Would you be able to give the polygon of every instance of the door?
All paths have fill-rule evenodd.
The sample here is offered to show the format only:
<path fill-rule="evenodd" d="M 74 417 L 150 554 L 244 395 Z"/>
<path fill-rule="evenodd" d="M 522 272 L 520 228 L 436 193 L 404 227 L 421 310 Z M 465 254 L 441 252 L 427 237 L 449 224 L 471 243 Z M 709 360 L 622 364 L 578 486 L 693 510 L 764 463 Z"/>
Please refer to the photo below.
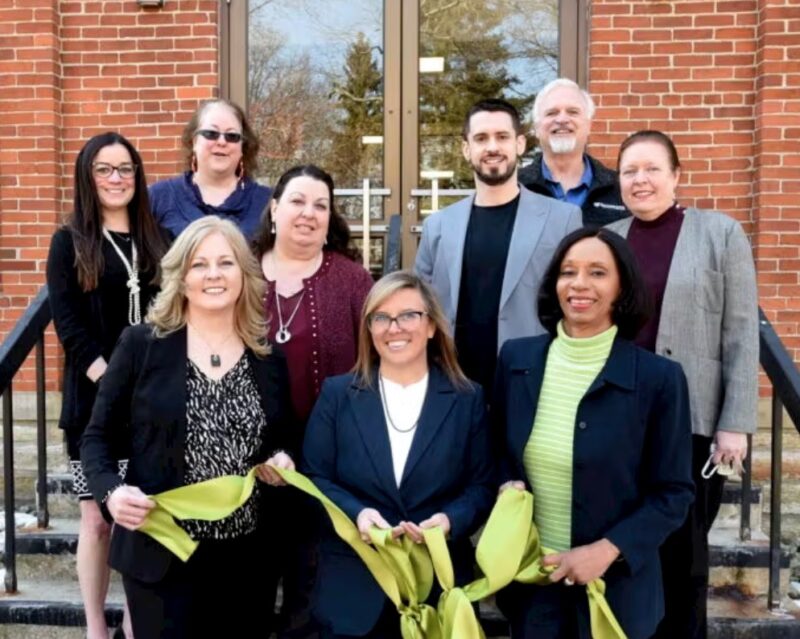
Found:
<path fill-rule="evenodd" d="M 273 185 L 284 170 L 299 163 L 315 163 L 334 175 L 336 208 L 345 216 L 370 268 L 377 275 L 382 271 L 392 216 L 400 215 L 401 267 L 412 267 L 424 216 L 472 192 L 472 173 L 461 154 L 461 126 L 466 111 L 478 99 L 501 96 L 515 103 L 526 118 L 537 90 L 560 73 L 581 80 L 578 66 L 585 23 L 582 0 L 349 0 L 226 0 L 222 16 L 222 93 L 246 104 L 250 122 L 262 142 L 259 179 Z M 558 31 L 574 33 L 565 44 Z M 536 147 L 531 138 L 527 155 Z"/>

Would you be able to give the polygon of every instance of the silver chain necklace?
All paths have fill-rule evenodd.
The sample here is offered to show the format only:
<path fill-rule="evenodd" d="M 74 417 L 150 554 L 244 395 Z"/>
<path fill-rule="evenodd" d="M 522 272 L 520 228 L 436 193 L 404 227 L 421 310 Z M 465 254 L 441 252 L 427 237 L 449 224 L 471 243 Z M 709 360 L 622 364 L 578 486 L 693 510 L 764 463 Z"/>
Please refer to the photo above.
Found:
<path fill-rule="evenodd" d="M 382 375 L 379 375 L 379 380 L 381 399 L 384 410 L 389 426 L 398 433 L 408 433 L 414 430 L 418 426 L 419 420 L 419 414 L 410 428 L 403 429 L 399 428 L 395 425 L 388 408 L 384 383 Z"/>
<path fill-rule="evenodd" d="M 140 294 L 140 287 L 138 269 L 138 255 L 135 243 L 132 237 L 130 238 L 131 250 L 131 261 L 128 260 L 123 252 L 116 243 L 107 228 L 103 227 L 102 232 L 117 253 L 123 264 L 128 275 L 127 285 L 129 301 L 128 308 L 128 321 L 130 325 L 136 325 L 141 323 Z"/>
<path fill-rule="evenodd" d="M 275 291 L 276 305 L 279 323 L 279 327 L 274 340 L 279 344 L 284 344 L 290 340 L 292 336 L 291 332 L 288 330 L 290 325 L 297 313 L 303 300 L 306 291 L 305 287 L 303 290 L 293 311 L 286 322 L 284 323 L 282 316 L 280 299 L 276 284 Z"/>

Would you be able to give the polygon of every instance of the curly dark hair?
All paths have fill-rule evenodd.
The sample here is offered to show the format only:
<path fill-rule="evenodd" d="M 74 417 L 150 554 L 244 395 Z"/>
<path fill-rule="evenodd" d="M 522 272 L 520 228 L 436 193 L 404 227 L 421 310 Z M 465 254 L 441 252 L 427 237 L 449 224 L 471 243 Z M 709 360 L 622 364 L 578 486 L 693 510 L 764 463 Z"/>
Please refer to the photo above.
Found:
<path fill-rule="evenodd" d="M 633 339 L 652 314 L 652 305 L 649 291 L 639 269 L 638 263 L 626 240 L 609 229 L 590 226 L 578 229 L 564 237 L 558 246 L 542 280 L 538 295 L 538 317 L 545 329 L 554 337 L 557 333 L 557 324 L 564 316 L 557 294 L 557 285 L 563 260 L 572 246 L 586 238 L 595 238 L 607 245 L 613 256 L 618 271 L 620 283 L 620 295 L 613 305 L 612 320 L 617 327 L 619 336 L 628 339 Z"/>
<path fill-rule="evenodd" d="M 354 261 L 360 260 L 361 254 L 351 243 L 351 237 L 348 223 L 336 209 L 334 201 L 334 182 L 330 174 L 313 164 L 294 166 L 283 173 L 275 186 L 253 243 L 253 251 L 259 259 L 273 248 L 275 243 L 275 235 L 272 231 L 272 225 L 271 202 L 280 200 L 289 182 L 296 177 L 305 176 L 322 182 L 328 187 L 330 206 L 330 216 L 326 240 L 326 250 L 339 253 Z"/>

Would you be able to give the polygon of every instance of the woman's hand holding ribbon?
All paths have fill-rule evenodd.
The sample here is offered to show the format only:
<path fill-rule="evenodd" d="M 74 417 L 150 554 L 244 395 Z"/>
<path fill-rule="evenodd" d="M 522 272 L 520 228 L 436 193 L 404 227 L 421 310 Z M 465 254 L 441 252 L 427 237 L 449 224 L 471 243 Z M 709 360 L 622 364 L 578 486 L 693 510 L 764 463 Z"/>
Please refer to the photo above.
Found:
<path fill-rule="evenodd" d="M 566 585 L 580 584 L 585 585 L 603 576 L 611 564 L 619 557 L 620 551 L 614 544 L 605 538 L 591 544 L 577 547 L 565 552 L 545 555 L 542 560 L 542 566 L 556 566 L 555 570 L 550 575 L 551 582 L 557 582 L 563 579 Z"/>

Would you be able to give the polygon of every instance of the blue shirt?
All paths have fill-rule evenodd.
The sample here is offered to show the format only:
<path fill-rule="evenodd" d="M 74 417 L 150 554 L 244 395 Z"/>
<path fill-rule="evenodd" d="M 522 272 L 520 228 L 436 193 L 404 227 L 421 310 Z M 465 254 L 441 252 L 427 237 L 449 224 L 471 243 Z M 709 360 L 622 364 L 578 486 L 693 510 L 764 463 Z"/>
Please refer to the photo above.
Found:
<path fill-rule="evenodd" d="M 584 155 L 584 170 L 579 184 L 565 193 L 560 183 L 555 180 L 551 172 L 543 159 L 541 165 L 542 176 L 546 181 L 553 197 L 556 199 L 582 207 L 587 198 L 594 176 L 591 164 Z"/>
<path fill-rule="evenodd" d="M 204 202 L 198 187 L 192 180 L 192 172 L 187 172 L 182 175 L 155 183 L 149 189 L 149 193 L 152 211 L 158 223 L 176 237 L 192 222 L 208 214 L 218 215 L 235 223 L 249 241 L 254 239 L 259 227 L 260 221 L 271 195 L 271 189 L 247 178 L 241 182 L 222 204 L 215 207 Z"/>

